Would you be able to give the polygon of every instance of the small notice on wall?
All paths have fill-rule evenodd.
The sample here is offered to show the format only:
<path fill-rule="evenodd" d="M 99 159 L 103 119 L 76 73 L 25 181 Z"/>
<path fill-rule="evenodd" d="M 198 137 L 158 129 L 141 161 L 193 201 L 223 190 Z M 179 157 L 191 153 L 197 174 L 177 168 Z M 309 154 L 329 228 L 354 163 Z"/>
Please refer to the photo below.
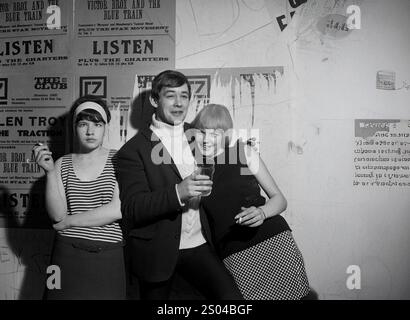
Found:
<path fill-rule="evenodd" d="M 380 187 L 385 188 L 410 187 L 410 120 L 376 119 L 355 119 L 355 134 L 353 156 L 354 172 L 353 185 L 357 187 Z"/>
<path fill-rule="evenodd" d="M 0 0 L 0 68 L 3 70 L 19 71 L 23 73 L 27 72 L 29 68 L 37 67 L 43 70 L 45 68 L 50 69 L 68 67 L 71 45 L 69 40 L 70 28 L 69 24 L 71 20 L 73 1 L 69 0 L 60 1 L 56 0 L 28 0 L 20 1 Z"/>
<path fill-rule="evenodd" d="M 121 67 L 126 70 L 130 68 L 144 68 L 148 71 L 152 69 L 152 65 L 156 65 L 157 69 L 164 70 L 168 68 L 170 63 L 174 61 L 175 33 L 175 1 L 161 1 L 157 0 L 143 1 L 127 1 L 123 0 L 101 1 L 75 1 L 75 8 L 76 15 L 74 20 L 75 40 L 73 47 L 73 56 L 77 67 L 81 69 L 85 68 L 93 72 L 110 67 L 115 68 Z"/>

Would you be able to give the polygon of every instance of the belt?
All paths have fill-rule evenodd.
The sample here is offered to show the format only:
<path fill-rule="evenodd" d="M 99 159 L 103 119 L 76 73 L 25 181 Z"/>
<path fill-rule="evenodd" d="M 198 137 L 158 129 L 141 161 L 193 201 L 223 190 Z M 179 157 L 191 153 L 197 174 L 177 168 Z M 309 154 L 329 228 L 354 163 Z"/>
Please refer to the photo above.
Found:
<path fill-rule="evenodd" d="M 74 238 L 58 235 L 56 237 L 56 241 L 64 243 L 64 244 L 72 246 L 73 248 L 82 250 L 93 253 L 98 253 L 104 251 L 116 249 L 125 246 L 125 241 L 117 242 L 112 242 L 102 243 L 102 241 L 97 241 L 85 239 Z"/>

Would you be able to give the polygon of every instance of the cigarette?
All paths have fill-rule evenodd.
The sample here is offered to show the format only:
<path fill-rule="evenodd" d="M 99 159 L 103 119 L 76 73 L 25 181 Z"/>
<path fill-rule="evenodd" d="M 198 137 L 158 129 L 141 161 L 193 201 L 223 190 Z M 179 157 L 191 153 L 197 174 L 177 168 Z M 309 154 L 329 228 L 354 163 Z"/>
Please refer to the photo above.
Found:
<path fill-rule="evenodd" d="M 241 216 L 238 220 L 239 225 L 242 221 L 242 217 Z"/>

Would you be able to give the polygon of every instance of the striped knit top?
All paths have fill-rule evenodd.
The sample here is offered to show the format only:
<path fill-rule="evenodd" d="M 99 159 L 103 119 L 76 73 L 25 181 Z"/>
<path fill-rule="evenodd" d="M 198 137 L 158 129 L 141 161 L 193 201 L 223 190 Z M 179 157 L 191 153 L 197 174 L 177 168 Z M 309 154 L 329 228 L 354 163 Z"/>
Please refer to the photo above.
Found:
<path fill-rule="evenodd" d="M 115 170 L 116 163 L 115 150 L 110 150 L 108 157 L 103 170 L 97 179 L 89 181 L 82 181 L 76 175 L 73 167 L 72 154 L 63 155 L 61 166 L 61 175 L 67 201 L 67 206 L 68 214 L 75 214 L 97 208 L 101 206 L 109 203 L 112 199 L 116 181 Z M 114 222 L 107 225 L 96 227 L 72 227 L 64 230 L 58 231 L 60 235 L 91 240 L 110 242 L 119 242 L 123 241 L 122 232 L 118 222 Z"/>

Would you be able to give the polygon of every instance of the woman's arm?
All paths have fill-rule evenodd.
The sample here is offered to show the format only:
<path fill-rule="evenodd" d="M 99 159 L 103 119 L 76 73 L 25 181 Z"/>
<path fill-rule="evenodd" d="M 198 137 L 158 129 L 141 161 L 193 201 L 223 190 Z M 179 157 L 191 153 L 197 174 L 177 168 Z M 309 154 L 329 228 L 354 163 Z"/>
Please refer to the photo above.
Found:
<path fill-rule="evenodd" d="M 245 146 L 245 154 L 247 161 L 248 167 L 251 172 L 256 178 L 259 184 L 269 198 L 265 205 L 258 207 L 242 208 L 242 212 L 238 214 L 235 218 L 239 224 L 254 227 L 261 225 L 266 218 L 272 217 L 284 211 L 287 206 L 287 201 L 277 185 L 263 161 L 255 150 L 249 146 Z"/>
<path fill-rule="evenodd" d="M 51 153 L 46 145 L 38 144 L 33 148 L 36 162 L 45 171 L 46 179 L 46 188 L 45 192 L 46 202 L 46 208 L 49 216 L 53 222 L 58 222 L 63 220 L 67 214 L 67 205 L 64 188 L 61 177 L 61 166 L 62 158 L 59 159 L 54 163 Z"/>
<path fill-rule="evenodd" d="M 112 199 L 108 204 L 101 206 L 97 208 L 72 215 L 67 215 L 65 219 L 61 222 L 57 223 L 53 226 L 55 230 L 61 230 L 73 227 L 90 227 L 103 226 L 111 223 L 117 220 L 121 219 L 121 205 L 119 197 L 119 191 L 118 184 L 116 183 Z"/>
<path fill-rule="evenodd" d="M 53 222 L 58 222 L 63 220 L 67 215 L 67 203 L 63 184 L 61 176 L 61 167 L 62 157 L 56 161 L 54 170 L 46 172 L 46 177 L 47 181 L 46 186 L 46 207 L 49 215 Z"/>

